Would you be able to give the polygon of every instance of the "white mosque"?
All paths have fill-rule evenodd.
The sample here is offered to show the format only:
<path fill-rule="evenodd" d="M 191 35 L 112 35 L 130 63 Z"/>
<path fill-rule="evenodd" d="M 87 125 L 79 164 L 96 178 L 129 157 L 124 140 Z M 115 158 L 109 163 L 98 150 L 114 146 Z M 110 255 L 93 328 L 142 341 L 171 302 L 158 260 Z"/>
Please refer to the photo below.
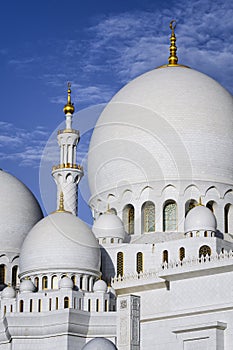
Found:
<path fill-rule="evenodd" d="M 0 350 L 127 350 L 232 350 L 233 344 L 233 111 L 232 96 L 213 79 L 186 66 L 178 64 L 174 20 L 171 24 L 170 53 L 168 64 L 143 74 L 128 84 L 115 95 L 101 114 L 92 136 L 88 159 L 88 177 L 92 195 L 89 202 L 94 218 L 92 231 L 77 215 L 77 186 L 83 175 L 82 167 L 76 164 L 76 150 L 79 140 L 79 132 L 72 128 L 73 105 L 71 101 L 71 90 L 69 85 L 67 103 L 64 109 L 66 120 L 66 129 L 59 131 L 57 136 L 60 149 L 60 164 L 52 168 L 52 174 L 57 186 L 57 210 L 43 218 L 39 204 L 27 187 L 7 172 L 0 171 Z"/>

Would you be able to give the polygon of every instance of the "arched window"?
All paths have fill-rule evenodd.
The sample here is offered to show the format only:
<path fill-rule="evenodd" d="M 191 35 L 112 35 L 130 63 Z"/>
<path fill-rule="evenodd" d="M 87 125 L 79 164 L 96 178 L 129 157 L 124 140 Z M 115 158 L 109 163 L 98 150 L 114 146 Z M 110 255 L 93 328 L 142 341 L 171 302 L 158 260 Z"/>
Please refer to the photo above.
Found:
<path fill-rule="evenodd" d="M 199 258 L 203 257 L 201 256 L 207 257 L 205 256 L 210 256 L 211 254 L 211 248 L 209 246 L 205 245 L 204 245 L 200 247 L 199 252 Z"/>
<path fill-rule="evenodd" d="M 33 301 L 34 300 L 30 299 L 30 304 L 29 311 L 32 312 L 33 310 Z"/>
<path fill-rule="evenodd" d="M 42 289 L 47 289 L 48 287 L 48 280 L 47 276 L 43 276 L 42 281 Z"/>
<path fill-rule="evenodd" d="M 118 252 L 117 255 L 117 277 L 119 276 L 123 276 L 124 270 L 124 259 L 123 252 Z"/>
<path fill-rule="evenodd" d="M 142 252 L 138 252 L 136 257 L 137 259 L 137 264 L 136 269 L 138 274 L 141 272 L 143 272 L 143 254 Z"/>
<path fill-rule="evenodd" d="M 111 241 L 109 242 L 114 243 L 114 238 L 111 238 Z"/>
<path fill-rule="evenodd" d="M 169 251 L 165 250 L 163 252 L 163 263 L 166 263 L 164 262 L 168 263 L 168 252 Z"/>
<path fill-rule="evenodd" d="M 125 206 L 123 210 L 123 219 L 125 230 L 128 234 L 134 234 L 134 209 L 133 205 L 129 204 Z"/>
<path fill-rule="evenodd" d="M 117 210 L 115 208 L 111 208 L 107 211 L 113 214 L 117 215 Z"/>
<path fill-rule="evenodd" d="M 224 219 L 225 233 L 233 233 L 233 205 L 231 204 L 227 204 L 224 208 Z"/>
<path fill-rule="evenodd" d="M 179 260 L 182 261 L 183 261 L 183 260 L 185 257 L 185 248 L 183 247 L 182 246 L 179 250 Z"/>
<path fill-rule="evenodd" d="M 4 264 L 1 264 L 0 267 L 0 284 L 5 284 L 5 276 L 6 270 L 5 272 L 6 269 Z"/>
<path fill-rule="evenodd" d="M 91 309 L 91 299 L 88 299 L 88 310 L 90 313 Z"/>
<path fill-rule="evenodd" d="M 23 312 L 24 308 L 24 301 L 22 300 L 20 300 L 19 305 L 19 312 Z"/>
<path fill-rule="evenodd" d="M 185 218 L 186 216 L 190 210 L 196 206 L 197 205 L 197 201 L 193 199 L 188 200 L 185 204 Z"/>
<path fill-rule="evenodd" d="M 34 284 L 36 288 L 37 290 L 39 286 L 39 278 L 37 277 L 36 276 L 34 280 Z"/>
<path fill-rule="evenodd" d="M 108 300 L 105 300 L 105 307 L 104 311 L 107 312 L 108 310 Z"/>
<path fill-rule="evenodd" d="M 165 203 L 163 211 L 163 231 L 167 232 L 168 231 L 176 231 L 177 229 L 177 205 L 175 201 L 170 200 Z"/>
<path fill-rule="evenodd" d="M 84 287 L 83 278 L 83 276 L 80 276 L 80 286 L 79 287 L 81 291 Z"/>
<path fill-rule="evenodd" d="M 96 312 L 99 312 L 100 311 L 99 307 L 100 307 L 99 303 L 100 305 L 99 300 L 98 298 L 96 301 Z"/>
<path fill-rule="evenodd" d="M 12 269 L 12 286 L 13 286 L 15 287 L 17 283 L 18 268 L 18 267 L 16 264 Z"/>
<path fill-rule="evenodd" d="M 208 208 L 214 213 L 216 209 L 217 205 L 218 204 L 214 201 L 209 201 L 206 205 L 207 209 Z"/>
<path fill-rule="evenodd" d="M 52 307 L 52 298 L 49 298 L 49 311 L 51 311 Z"/>
<path fill-rule="evenodd" d="M 51 283 L 51 288 L 54 289 L 58 289 L 58 279 L 57 275 L 53 275 L 55 276 L 52 276 Z"/>
<path fill-rule="evenodd" d="M 42 303 L 41 299 L 38 299 L 38 312 L 41 312 L 42 310 Z"/>
<path fill-rule="evenodd" d="M 69 308 L 69 297 L 64 297 L 64 308 Z"/>
<path fill-rule="evenodd" d="M 143 228 L 143 232 L 154 232 L 155 230 L 155 206 L 153 202 L 149 201 L 143 204 L 142 209 Z"/>
<path fill-rule="evenodd" d="M 76 276 L 74 274 L 71 278 L 71 280 L 73 281 L 74 287 L 76 284 Z"/>
<path fill-rule="evenodd" d="M 59 306 L 59 300 L 57 296 L 56 298 L 56 310 L 58 310 Z"/>

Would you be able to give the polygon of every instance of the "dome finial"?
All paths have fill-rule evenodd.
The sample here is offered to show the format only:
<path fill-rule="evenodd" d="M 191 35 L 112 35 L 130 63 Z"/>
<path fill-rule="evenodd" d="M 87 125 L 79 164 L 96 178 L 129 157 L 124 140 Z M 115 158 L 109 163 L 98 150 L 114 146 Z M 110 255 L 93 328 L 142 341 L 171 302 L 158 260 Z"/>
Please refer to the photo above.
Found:
<path fill-rule="evenodd" d="M 170 49 L 170 56 L 168 60 L 170 66 L 176 66 L 178 61 L 178 57 L 176 55 L 177 48 L 176 45 L 176 39 L 175 32 L 176 24 L 176 20 L 172 20 L 170 23 L 170 28 L 172 31 L 170 39 L 170 44 L 171 42 Z"/>
<path fill-rule="evenodd" d="M 60 194 L 59 209 L 56 211 L 60 212 L 64 212 L 65 211 L 64 208 L 64 195 L 62 191 L 61 190 Z"/>
<path fill-rule="evenodd" d="M 68 89 L 67 91 L 68 95 L 67 99 L 67 103 L 64 107 L 63 110 L 65 114 L 65 115 L 70 114 L 72 115 L 74 113 L 75 109 L 73 103 L 71 103 L 71 84 L 72 83 L 68 82 Z"/>
<path fill-rule="evenodd" d="M 198 206 L 203 206 L 202 199 L 200 195 L 199 200 Z"/>

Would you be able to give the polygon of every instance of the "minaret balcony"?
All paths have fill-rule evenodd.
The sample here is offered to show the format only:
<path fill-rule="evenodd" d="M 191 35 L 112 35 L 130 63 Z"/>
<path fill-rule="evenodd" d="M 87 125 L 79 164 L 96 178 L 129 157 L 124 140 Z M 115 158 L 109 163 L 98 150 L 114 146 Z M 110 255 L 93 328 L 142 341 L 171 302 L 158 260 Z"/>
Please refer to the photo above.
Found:
<path fill-rule="evenodd" d="M 65 133 L 70 133 L 74 134 L 79 135 L 79 131 L 74 129 L 61 129 L 63 130 L 59 130 L 57 131 L 57 135 L 59 135 Z"/>
<path fill-rule="evenodd" d="M 81 165 L 77 164 L 65 163 L 67 164 L 60 164 L 52 167 L 52 171 L 54 171 L 60 169 L 77 169 L 83 172 L 83 167 Z"/>

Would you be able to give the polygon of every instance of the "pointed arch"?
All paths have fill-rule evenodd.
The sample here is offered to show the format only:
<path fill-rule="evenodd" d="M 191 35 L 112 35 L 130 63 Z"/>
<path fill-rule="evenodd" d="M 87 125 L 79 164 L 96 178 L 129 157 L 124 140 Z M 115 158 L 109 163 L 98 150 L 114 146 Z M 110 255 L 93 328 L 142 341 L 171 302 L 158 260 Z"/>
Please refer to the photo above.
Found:
<path fill-rule="evenodd" d="M 188 199 L 190 200 L 186 201 L 185 206 L 185 217 L 186 217 L 189 211 L 197 205 L 197 201 L 194 199 Z"/>
<path fill-rule="evenodd" d="M 209 247 L 210 246 L 204 245 L 200 247 L 199 252 L 199 258 L 208 256 L 211 256 L 211 248 Z"/>
<path fill-rule="evenodd" d="M 13 265 L 12 272 L 12 286 L 14 286 L 14 288 L 17 284 L 18 271 L 18 267 L 16 264 L 14 267 Z"/>
<path fill-rule="evenodd" d="M 233 205 L 229 203 L 225 205 L 224 210 L 224 229 L 225 233 L 233 233 Z"/>
<path fill-rule="evenodd" d="M 42 281 L 42 289 L 47 289 L 48 287 L 48 277 L 47 276 L 43 276 Z"/>
<path fill-rule="evenodd" d="M 183 260 L 185 257 L 185 248 L 183 247 L 182 246 L 179 250 L 179 260 L 182 261 L 183 261 Z"/>
<path fill-rule="evenodd" d="M 176 231 L 177 229 L 177 216 L 178 218 L 177 209 L 177 203 L 173 200 L 167 200 L 164 205 L 163 212 L 163 230 L 164 232 L 171 231 Z"/>
<path fill-rule="evenodd" d="M 164 264 L 165 262 L 168 263 L 169 255 L 168 254 L 168 250 L 164 250 L 162 256 L 162 260 Z"/>
<path fill-rule="evenodd" d="M 217 207 L 217 203 L 215 201 L 211 200 L 212 201 L 207 202 L 206 207 L 210 209 L 214 214 L 215 212 Z"/>
<path fill-rule="evenodd" d="M 143 272 L 143 254 L 142 252 L 138 252 L 136 256 L 136 270 L 138 274 L 141 272 Z"/>
<path fill-rule="evenodd" d="M 123 276 L 124 272 L 124 256 L 123 252 L 118 252 L 117 255 L 117 277 L 119 276 Z"/>
<path fill-rule="evenodd" d="M 146 201 L 142 206 L 141 214 L 142 220 L 142 232 L 155 232 L 155 206 L 153 202 L 149 201 Z"/>
<path fill-rule="evenodd" d="M 68 296 L 64 297 L 64 309 L 67 308 L 71 307 L 70 306 L 70 301 Z"/>
<path fill-rule="evenodd" d="M 123 212 L 123 219 L 125 230 L 128 234 L 134 234 L 134 206 L 132 204 L 128 204 L 124 207 Z"/>
<path fill-rule="evenodd" d="M 1 264 L 0 267 L 0 285 L 1 285 L 5 284 L 6 278 L 6 266 L 3 264 Z"/>
<path fill-rule="evenodd" d="M 51 288 L 54 289 L 58 289 L 58 276 L 57 275 L 53 275 L 51 281 Z"/>

